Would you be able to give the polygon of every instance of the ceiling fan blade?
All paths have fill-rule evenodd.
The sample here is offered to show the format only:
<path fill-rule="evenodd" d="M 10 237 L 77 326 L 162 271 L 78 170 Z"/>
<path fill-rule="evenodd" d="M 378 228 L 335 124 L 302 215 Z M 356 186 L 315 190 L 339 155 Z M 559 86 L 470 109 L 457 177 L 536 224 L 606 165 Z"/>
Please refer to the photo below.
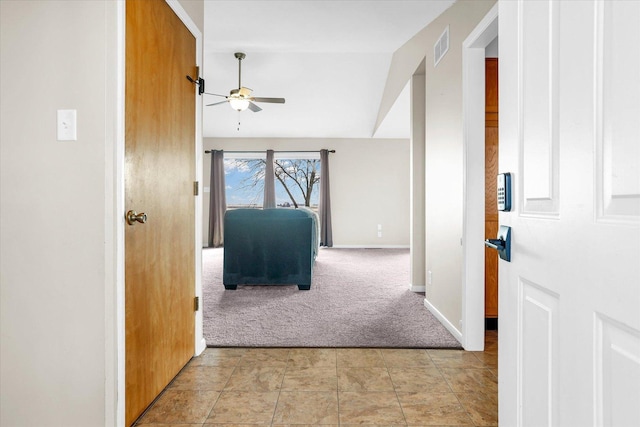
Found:
<path fill-rule="evenodd" d="M 258 97 L 253 97 L 249 100 L 256 102 L 275 103 L 279 103 L 284 104 L 286 99 L 282 98 L 276 98 Z"/>
<path fill-rule="evenodd" d="M 247 97 L 251 94 L 252 90 L 252 89 L 244 87 L 241 87 L 239 90 L 239 95 L 244 96 L 242 97 Z"/>
<path fill-rule="evenodd" d="M 212 93 L 204 92 L 205 94 L 210 95 L 222 97 L 226 97 L 225 98 L 228 96 Z"/>
<path fill-rule="evenodd" d="M 262 108 L 261 108 L 252 102 L 249 102 L 249 106 L 248 107 L 251 111 L 256 112 L 258 112 L 262 110 Z"/>
<path fill-rule="evenodd" d="M 221 101 L 216 103 L 208 104 L 205 105 L 207 106 L 213 106 L 221 104 L 226 103 L 229 101 L 227 100 L 223 101 Z"/>

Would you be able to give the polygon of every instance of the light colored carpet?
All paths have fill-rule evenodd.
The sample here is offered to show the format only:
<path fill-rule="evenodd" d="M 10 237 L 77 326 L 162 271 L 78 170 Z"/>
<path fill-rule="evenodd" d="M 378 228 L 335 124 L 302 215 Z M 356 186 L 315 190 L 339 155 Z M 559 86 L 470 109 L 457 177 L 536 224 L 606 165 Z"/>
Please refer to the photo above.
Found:
<path fill-rule="evenodd" d="M 311 289 L 303 292 L 295 286 L 238 286 L 238 290 L 225 290 L 222 281 L 223 249 L 203 249 L 204 336 L 209 347 L 353 347 L 412 348 L 461 348 L 459 343 L 424 306 L 424 294 L 408 291 L 409 275 L 409 249 L 345 249 L 321 248 L 315 264 Z"/>

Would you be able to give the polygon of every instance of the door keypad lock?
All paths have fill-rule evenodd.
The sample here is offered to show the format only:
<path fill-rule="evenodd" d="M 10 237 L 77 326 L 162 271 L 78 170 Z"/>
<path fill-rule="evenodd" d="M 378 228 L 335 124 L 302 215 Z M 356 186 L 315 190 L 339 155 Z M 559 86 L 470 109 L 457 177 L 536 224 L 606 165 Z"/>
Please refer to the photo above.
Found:
<path fill-rule="evenodd" d="M 498 233 L 497 239 L 487 239 L 484 241 L 485 246 L 498 250 L 499 257 L 507 262 L 511 262 L 511 228 L 507 226 L 500 226 Z"/>
<path fill-rule="evenodd" d="M 498 211 L 511 211 L 512 207 L 512 194 L 511 173 L 504 173 L 497 175 L 497 207 Z"/>

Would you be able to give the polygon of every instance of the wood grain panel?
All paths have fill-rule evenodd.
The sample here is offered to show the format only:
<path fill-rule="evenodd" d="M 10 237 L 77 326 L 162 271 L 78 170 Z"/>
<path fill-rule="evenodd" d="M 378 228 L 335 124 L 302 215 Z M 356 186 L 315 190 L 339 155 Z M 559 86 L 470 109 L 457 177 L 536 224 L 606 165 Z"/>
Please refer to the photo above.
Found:
<path fill-rule="evenodd" d="M 498 121 L 498 58 L 486 58 L 485 63 L 485 238 L 496 238 L 498 227 L 497 194 L 497 186 L 496 177 L 498 173 L 499 134 Z M 498 318 L 498 265 L 499 259 L 497 251 L 489 248 L 485 248 L 485 318 Z"/>
<path fill-rule="evenodd" d="M 485 113 L 488 126 L 497 127 L 498 125 L 499 97 L 499 93 L 497 81 L 498 81 L 498 58 L 485 58 Z"/>
<path fill-rule="evenodd" d="M 194 321 L 193 300 L 195 292 L 195 203 L 193 193 L 193 182 L 195 178 L 195 95 L 193 85 L 184 77 L 195 73 L 195 39 L 167 4 L 160 0 L 135 0 L 126 3 L 125 164 L 125 208 L 148 214 L 148 223 L 125 227 L 125 343 L 126 351 L 125 378 L 125 416 L 127 425 L 131 425 L 191 358 L 194 352 Z"/>
<path fill-rule="evenodd" d="M 498 265 L 499 259 L 497 250 L 485 247 L 485 318 L 498 318 Z M 498 231 L 498 220 L 493 221 L 485 221 L 485 239 L 490 238 L 495 239 Z"/>
<path fill-rule="evenodd" d="M 485 130 L 485 219 L 498 220 L 497 201 L 497 188 L 498 160 L 499 147 L 498 146 L 498 128 L 494 127 L 486 127 Z"/>

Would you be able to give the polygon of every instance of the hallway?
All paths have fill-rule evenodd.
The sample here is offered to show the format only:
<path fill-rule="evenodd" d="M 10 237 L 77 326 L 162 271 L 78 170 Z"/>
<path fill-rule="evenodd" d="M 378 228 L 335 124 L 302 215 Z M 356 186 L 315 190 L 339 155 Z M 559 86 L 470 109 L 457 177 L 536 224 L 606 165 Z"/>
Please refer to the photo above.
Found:
<path fill-rule="evenodd" d="M 275 425 L 420 425 L 497 426 L 497 360 L 498 348 L 497 331 L 486 331 L 485 352 L 468 352 L 454 350 L 319 348 L 209 348 L 200 356 L 191 360 L 136 425 L 184 425 L 209 427 L 233 424 Z"/>

